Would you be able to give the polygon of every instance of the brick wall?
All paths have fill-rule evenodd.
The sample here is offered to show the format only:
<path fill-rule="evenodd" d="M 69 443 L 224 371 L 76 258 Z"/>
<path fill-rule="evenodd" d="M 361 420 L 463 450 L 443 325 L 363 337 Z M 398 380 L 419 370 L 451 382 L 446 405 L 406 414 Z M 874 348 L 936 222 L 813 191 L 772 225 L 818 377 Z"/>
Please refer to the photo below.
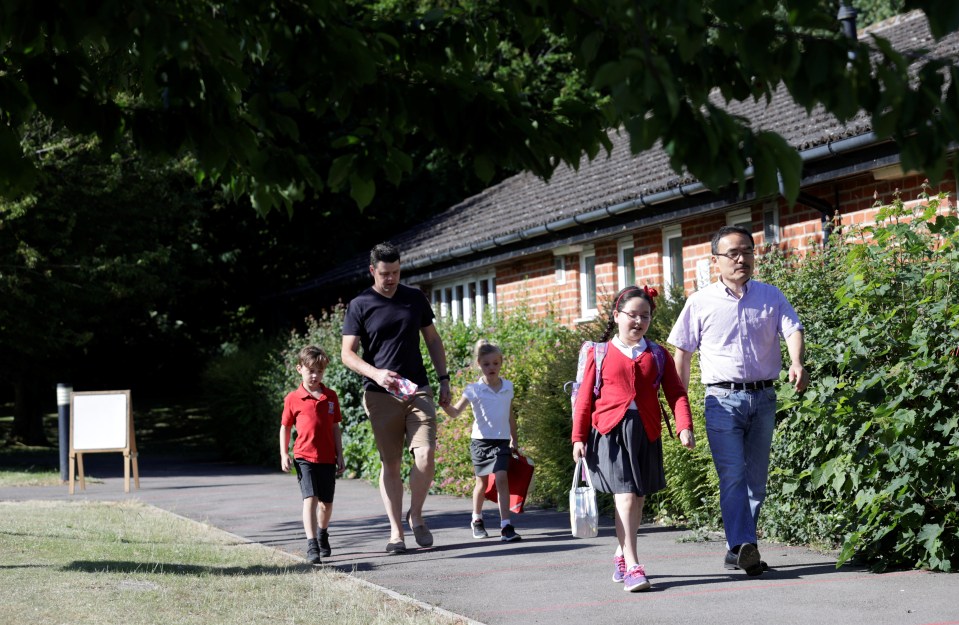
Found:
<path fill-rule="evenodd" d="M 496 268 L 496 290 L 500 310 L 514 310 L 524 303 L 532 316 L 542 318 L 551 312 L 559 323 L 572 326 L 582 317 L 580 298 L 580 251 L 571 251 L 560 256 L 565 259 L 565 284 L 557 284 L 554 255 L 546 253 L 515 260 Z M 890 204 L 897 189 L 905 201 L 913 203 L 922 190 L 924 176 L 914 175 L 888 181 L 876 181 L 869 172 L 840 183 L 811 188 L 807 192 L 836 207 L 841 225 L 869 223 L 875 220 L 877 202 Z M 688 292 L 697 289 L 698 269 L 708 263 L 709 281 L 716 280 L 717 272 L 711 260 L 710 240 L 715 231 L 726 224 L 726 212 L 696 217 L 682 221 L 684 289 Z M 791 207 L 781 200 L 776 203 L 779 216 L 780 238 L 779 246 L 805 252 L 823 244 L 823 220 L 820 211 L 798 203 Z M 633 232 L 636 284 L 653 286 L 662 291 L 663 279 L 663 233 L 660 227 Z M 617 244 L 621 236 L 594 243 L 599 301 L 612 296 L 618 291 Z M 763 214 L 768 203 L 756 203 L 751 212 L 757 246 L 764 245 Z M 951 177 L 931 192 L 948 191 L 955 207 L 956 183 Z"/>

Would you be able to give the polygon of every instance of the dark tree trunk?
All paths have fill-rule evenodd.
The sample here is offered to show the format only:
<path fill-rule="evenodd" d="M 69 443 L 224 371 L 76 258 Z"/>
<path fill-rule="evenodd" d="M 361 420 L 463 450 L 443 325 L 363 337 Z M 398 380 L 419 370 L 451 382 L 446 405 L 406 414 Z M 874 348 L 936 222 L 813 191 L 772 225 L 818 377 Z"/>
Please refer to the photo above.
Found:
<path fill-rule="evenodd" d="M 46 437 L 43 426 L 42 396 L 43 386 L 39 381 L 29 378 L 19 378 L 14 381 L 15 403 L 14 409 L 13 440 L 29 446 L 49 446 L 49 442 Z"/>

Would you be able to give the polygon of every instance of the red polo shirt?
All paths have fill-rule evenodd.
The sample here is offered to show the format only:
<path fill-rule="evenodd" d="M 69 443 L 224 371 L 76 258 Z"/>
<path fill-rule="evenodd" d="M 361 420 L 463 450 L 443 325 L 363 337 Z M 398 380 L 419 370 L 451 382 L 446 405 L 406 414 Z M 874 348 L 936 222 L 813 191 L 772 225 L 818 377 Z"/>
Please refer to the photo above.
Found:
<path fill-rule="evenodd" d="M 340 407 L 335 392 L 321 384 L 320 398 L 315 397 L 301 384 L 296 391 L 289 393 L 285 398 L 281 421 L 282 425 L 295 428 L 297 433 L 294 445 L 294 457 L 315 463 L 326 464 L 336 464 L 336 449 L 333 431 L 334 426 L 341 421 Z"/>

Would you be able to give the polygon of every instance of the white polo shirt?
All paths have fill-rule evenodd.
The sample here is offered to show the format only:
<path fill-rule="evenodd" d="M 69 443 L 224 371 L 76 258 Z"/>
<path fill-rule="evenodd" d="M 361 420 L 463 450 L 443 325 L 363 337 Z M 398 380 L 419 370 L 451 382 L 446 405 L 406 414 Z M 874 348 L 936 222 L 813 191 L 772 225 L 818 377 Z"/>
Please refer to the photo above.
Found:
<path fill-rule="evenodd" d="M 511 403 L 514 396 L 514 385 L 508 380 L 502 378 L 502 384 L 499 390 L 495 391 L 483 381 L 469 384 L 464 391 L 464 395 L 470 403 L 474 414 L 474 421 L 471 438 L 476 439 L 510 439 L 510 431 L 509 422 Z"/>

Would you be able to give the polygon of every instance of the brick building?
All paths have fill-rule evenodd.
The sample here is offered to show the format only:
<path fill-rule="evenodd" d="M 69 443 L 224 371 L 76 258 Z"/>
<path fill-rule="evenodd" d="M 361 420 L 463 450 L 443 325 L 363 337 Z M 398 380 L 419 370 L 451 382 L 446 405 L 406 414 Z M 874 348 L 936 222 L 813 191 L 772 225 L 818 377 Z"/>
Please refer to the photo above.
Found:
<path fill-rule="evenodd" d="M 897 145 L 874 134 L 864 113 L 844 125 L 820 109 L 807 114 L 782 90 L 769 102 L 744 102 L 728 105 L 731 112 L 752 120 L 755 128 L 776 131 L 799 151 L 803 164 L 800 201 L 791 207 L 781 197 L 727 196 L 715 194 L 693 179 L 676 175 L 669 167 L 668 157 L 658 146 L 639 155 L 630 155 L 626 133 L 611 133 L 614 148 L 610 155 L 582 161 L 578 170 L 559 168 L 548 184 L 529 174 L 515 175 L 393 239 L 403 253 L 403 282 L 423 288 L 430 295 L 438 315 L 480 324 L 492 309 L 509 310 L 523 303 L 534 316 L 552 313 L 559 322 L 570 325 L 594 317 L 601 300 L 628 283 L 647 284 L 666 292 L 678 284 L 690 293 L 711 281 L 709 237 L 723 224 L 740 224 L 753 230 L 758 245 L 773 245 L 801 250 L 823 244 L 835 217 L 845 224 L 870 222 L 874 217 L 876 200 L 890 202 L 897 188 L 906 201 L 917 197 L 925 177 L 920 173 L 902 173 Z M 959 54 L 959 35 L 954 34 L 938 42 L 932 40 L 923 13 L 915 12 L 893 18 L 870 28 L 868 33 L 884 37 L 899 51 L 924 48 L 941 57 Z M 355 293 L 358 287 L 369 285 L 365 256 L 320 276 L 306 288 L 332 288 L 341 293 Z M 949 178 L 933 191 L 947 191 L 955 198 L 956 180 Z"/>

